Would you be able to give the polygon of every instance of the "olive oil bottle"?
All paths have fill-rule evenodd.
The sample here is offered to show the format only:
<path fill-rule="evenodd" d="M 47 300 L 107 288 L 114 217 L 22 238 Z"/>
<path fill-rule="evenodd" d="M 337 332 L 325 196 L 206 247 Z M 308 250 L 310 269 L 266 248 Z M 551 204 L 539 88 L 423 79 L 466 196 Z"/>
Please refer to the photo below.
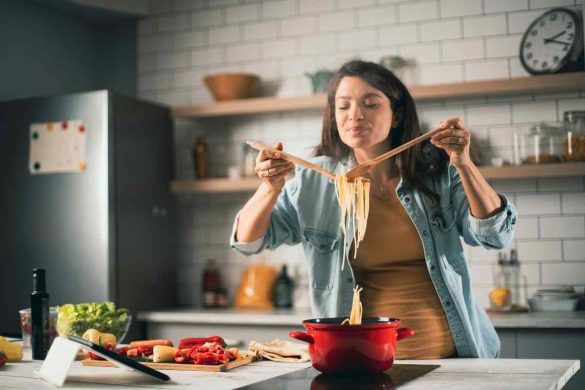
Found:
<path fill-rule="evenodd" d="M 49 295 L 46 290 L 45 269 L 33 269 L 33 291 L 31 294 L 31 335 L 32 357 L 36 360 L 44 360 L 48 351 L 49 347 Z"/>

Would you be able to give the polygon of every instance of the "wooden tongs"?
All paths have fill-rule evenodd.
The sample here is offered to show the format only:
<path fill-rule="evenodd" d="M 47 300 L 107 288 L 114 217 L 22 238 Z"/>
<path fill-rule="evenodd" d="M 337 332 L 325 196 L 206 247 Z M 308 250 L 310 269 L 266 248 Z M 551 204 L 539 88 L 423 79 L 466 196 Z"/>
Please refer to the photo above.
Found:
<path fill-rule="evenodd" d="M 363 175 L 367 172 L 374 166 L 381 162 L 402 152 L 433 136 L 444 129 L 443 127 L 439 127 L 420 136 L 406 143 L 379 156 L 357 165 L 346 173 L 348 182 L 354 180 L 358 177 Z M 283 159 L 287 160 L 314 170 L 322 174 L 331 179 L 335 179 L 335 175 L 332 173 L 310 162 L 303 159 L 268 146 L 258 142 L 252 141 L 247 141 L 247 143 L 255 149 L 260 150 L 265 149 L 280 154 Z"/>

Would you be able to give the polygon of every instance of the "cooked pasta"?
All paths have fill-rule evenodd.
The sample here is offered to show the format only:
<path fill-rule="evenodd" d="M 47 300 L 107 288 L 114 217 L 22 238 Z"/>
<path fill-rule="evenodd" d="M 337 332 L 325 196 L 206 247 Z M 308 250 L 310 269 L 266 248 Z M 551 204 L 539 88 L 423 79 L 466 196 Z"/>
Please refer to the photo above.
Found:
<path fill-rule="evenodd" d="M 345 262 L 349 262 L 349 254 L 345 251 L 349 244 L 354 241 L 354 258 L 355 258 L 360 241 L 364 238 L 369 210 L 369 203 L 370 181 L 360 176 L 353 181 L 348 181 L 346 176 L 342 174 L 335 177 L 336 193 L 341 213 L 340 224 L 344 237 L 343 254 L 341 270 L 343 270 Z M 352 237 L 348 236 L 348 232 L 353 224 L 358 226 L 353 229 Z"/>
<path fill-rule="evenodd" d="M 360 297 L 360 293 L 363 289 L 357 285 L 354 289 L 354 293 L 352 303 L 352 307 L 349 319 L 345 319 L 342 323 L 342 325 L 347 323 L 350 325 L 361 325 L 362 321 L 362 314 L 363 310 L 361 301 Z"/>

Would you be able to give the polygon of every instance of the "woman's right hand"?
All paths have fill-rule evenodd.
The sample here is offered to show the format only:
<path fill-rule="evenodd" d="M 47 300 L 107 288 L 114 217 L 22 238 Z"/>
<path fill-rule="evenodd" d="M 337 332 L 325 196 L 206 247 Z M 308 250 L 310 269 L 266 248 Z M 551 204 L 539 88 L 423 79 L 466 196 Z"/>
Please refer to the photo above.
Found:
<path fill-rule="evenodd" d="M 270 190 L 277 192 L 281 191 L 285 183 L 285 177 L 294 170 L 294 163 L 288 161 L 281 158 L 280 154 L 266 149 L 262 149 L 257 156 L 255 170 L 262 181 L 268 186 Z M 279 141 L 274 148 L 281 151 L 283 150 L 283 145 Z"/>

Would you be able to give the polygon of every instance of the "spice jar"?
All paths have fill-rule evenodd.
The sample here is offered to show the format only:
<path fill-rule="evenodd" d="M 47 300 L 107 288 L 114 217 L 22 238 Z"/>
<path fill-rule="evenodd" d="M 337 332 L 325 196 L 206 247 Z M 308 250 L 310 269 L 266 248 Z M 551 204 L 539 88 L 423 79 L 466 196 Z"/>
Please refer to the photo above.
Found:
<path fill-rule="evenodd" d="M 561 162 L 561 147 L 563 139 L 563 132 L 562 127 L 559 123 L 547 122 L 541 122 L 531 126 L 525 138 L 522 163 L 527 164 L 541 164 Z"/>
<path fill-rule="evenodd" d="M 563 157 L 565 161 L 585 161 L 585 110 L 578 111 L 565 111 L 563 115 L 563 122 L 566 134 L 563 146 Z"/>

